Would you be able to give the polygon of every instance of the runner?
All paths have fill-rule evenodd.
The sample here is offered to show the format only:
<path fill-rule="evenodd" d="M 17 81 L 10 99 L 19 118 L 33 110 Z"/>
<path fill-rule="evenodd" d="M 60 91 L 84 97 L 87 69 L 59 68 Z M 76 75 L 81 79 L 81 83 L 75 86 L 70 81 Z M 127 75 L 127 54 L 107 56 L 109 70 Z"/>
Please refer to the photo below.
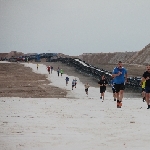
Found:
<path fill-rule="evenodd" d="M 37 69 L 38 71 L 39 64 L 37 62 Z"/>
<path fill-rule="evenodd" d="M 114 77 L 114 81 L 115 85 L 114 86 L 116 91 L 117 101 L 117 108 L 121 108 L 122 104 L 123 95 L 125 87 L 125 82 L 127 82 L 127 71 L 123 66 L 121 61 L 118 62 L 118 67 L 115 67 L 112 73 L 112 77 Z"/>
<path fill-rule="evenodd" d="M 69 77 L 66 77 L 65 81 L 66 79 L 66 87 L 68 85 Z"/>
<path fill-rule="evenodd" d="M 116 95 L 116 91 L 114 85 L 115 85 L 114 82 L 114 78 L 112 77 L 111 83 L 113 94 L 114 101 L 116 101 L 117 97 Z"/>
<path fill-rule="evenodd" d="M 73 78 L 72 83 L 72 91 L 75 86 L 75 80 Z"/>
<path fill-rule="evenodd" d="M 143 81 L 143 83 L 141 79 L 141 81 L 142 93 L 143 102 L 145 102 L 145 93 L 146 95 L 145 90 L 145 85 L 146 81 Z"/>
<path fill-rule="evenodd" d="M 50 73 L 50 68 L 52 67 L 48 66 L 47 68 L 49 75 Z"/>
<path fill-rule="evenodd" d="M 60 70 L 58 66 L 57 73 L 59 77 Z"/>
<path fill-rule="evenodd" d="M 53 66 L 51 66 L 51 73 L 52 75 L 53 67 Z"/>
<path fill-rule="evenodd" d="M 76 88 L 77 82 L 76 77 L 74 80 L 75 84 L 75 88 Z"/>
<path fill-rule="evenodd" d="M 144 72 L 142 79 L 142 82 L 146 81 L 145 84 L 146 100 L 148 107 L 147 109 L 150 109 L 150 65 L 147 66 L 147 70 L 148 71 Z"/>
<path fill-rule="evenodd" d="M 105 94 L 107 84 L 108 84 L 107 80 L 106 80 L 104 75 L 102 75 L 100 81 L 98 83 L 100 87 L 100 92 L 101 94 L 100 99 L 103 99 L 104 101 L 104 92 Z M 102 102 L 103 102 L 103 101 L 102 100 Z"/>
<path fill-rule="evenodd" d="M 63 72 L 62 68 L 61 70 L 60 68 L 61 77 L 63 73 Z"/>
<path fill-rule="evenodd" d="M 88 88 L 91 86 L 87 83 L 83 86 L 85 86 L 85 91 L 88 96 Z"/>

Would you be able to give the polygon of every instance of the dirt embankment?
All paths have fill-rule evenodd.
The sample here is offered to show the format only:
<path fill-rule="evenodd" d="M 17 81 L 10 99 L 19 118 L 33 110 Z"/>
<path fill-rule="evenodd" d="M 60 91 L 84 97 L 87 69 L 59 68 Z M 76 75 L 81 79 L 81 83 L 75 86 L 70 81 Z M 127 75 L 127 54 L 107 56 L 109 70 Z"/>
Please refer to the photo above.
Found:
<path fill-rule="evenodd" d="M 50 81 L 46 79 L 46 75 L 37 74 L 33 72 L 32 73 L 32 69 L 28 67 L 24 67 L 24 65 L 17 63 L 0 63 L 0 97 L 16 97 L 31 98 L 29 97 L 36 98 L 61 98 L 66 97 L 67 92 L 64 90 L 57 87 L 52 86 L 48 85 L 50 82 Z"/>

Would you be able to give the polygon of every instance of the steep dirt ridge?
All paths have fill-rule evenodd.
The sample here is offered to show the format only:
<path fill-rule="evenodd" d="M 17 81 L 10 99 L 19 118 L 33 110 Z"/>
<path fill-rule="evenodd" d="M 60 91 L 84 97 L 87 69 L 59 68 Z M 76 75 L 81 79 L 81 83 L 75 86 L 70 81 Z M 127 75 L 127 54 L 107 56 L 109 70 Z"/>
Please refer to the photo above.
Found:
<path fill-rule="evenodd" d="M 139 51 L 133 52 L 123 52 L 105 53 L 83 53 L 82 55 L 76 56 L 70 56 L 60 53 L 58 53 L 58 56 L 61 57 L 70 57 L 75 58 L 73 57 L 78 57 L 84 61 L 95 66 L 98 66 L 98 64 L 103 64 L 107 65 L 112 64 L 116 64 L 120 59 L 123 63 L 127 64 L 131 64 L 148 65 L 146 64 L 150 63 L 150 45 L 149 43 L 146 47 Z M 9 58 L 13 56 L 17 57 L 20 56 L 25 55 L 21 52 L 13 51 L 9 53 L 0 53 L 0 58 L 5 58 L 3 57 Z"/>
<path fill-rule="evenodd" d="M 116 64 L 120 59 L 123 63 L 128 64 L 132 64 L 147 65 L 150 61 L 150 45 L 149 43 L 146 47 L 139 51 L 133 52 L 123 52 L 107 53 L 85 53 L 79 56 L 79 58 L 88 63 L 96 66 L 99 64 Z"/>
<path fill-rule="evenodd" d="M 146 65 L 150 63 L 150 44 L 147 45 L 147 46 L 140 51 L 138 52 L 137 53 L 134 57 L 134 59 L 133 59 L 128 63 L 137 64 L 141 64 Z"/>

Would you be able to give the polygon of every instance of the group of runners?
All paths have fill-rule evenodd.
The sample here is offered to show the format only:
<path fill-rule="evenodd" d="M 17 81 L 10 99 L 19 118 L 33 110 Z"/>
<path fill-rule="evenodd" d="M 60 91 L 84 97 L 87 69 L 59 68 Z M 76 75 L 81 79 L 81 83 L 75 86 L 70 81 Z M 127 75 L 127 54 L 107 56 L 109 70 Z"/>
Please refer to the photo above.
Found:
<path fill-rule="evenodd" d="M 123 66 L 121 61 L 119 61 L 118 64 L 118 66 L 113 69 L 112 76 L 112 82 L 111 80 L 112 89 L 113 93 L 114 101 L 117 101 L 117 108 L 121 108 L 122 105 L 123 95 L 125 89 L 125 85 L 127 81 L 127 71 Z M 143 74 L 141 80 L 142 94 L 143 102 L 147 101 L 146 102 L 148 107 L 146 108 L 149 109 L 150 109 L 150 66 L 149 64 L 146 68 L 146 70 Z M 102 79 L 98 82 L 100 85 L 100 92 L 101 94 L 100 99 L 103 99 L 104 101 L 104 95 L 106 88 L 106 87 L 108 83 L 106 79 L 105 81 L 105 76 L 102 76 Z"/>
<path fill-rule="evenodd" d="M 47 70 L 50 75 L 50 71 L 52 75 L 53 67 L 54 66 L 49 66 L 48 65 Z"/>
<path fill-rule="evenodd" d="M 120 60 L 118 63 L 118 66 L 114 68 L 112 74 L 112 78 L 111 82 L 112 88 L 113 93 L 114 101 L 117 101 L 117 108 L 121 108 L 122 104 L 123 95 L 125 87 L 125 83 L 127 82 L 127 70 L 122 66 L 122 62 Z M 105 75 L 102 75 L 100 81 L 98 83 L 100 87 L 100 100 L 101 98 L 103 103 L 104 98 L 104 94 L 106 90 L 106 86 L 108 85 L 108 82 L 106 78 L 105 79 Z"/>
<path fill-rule="evenodd" d="M 127 71 L 123 66 L 122 62 L 120 61 L 119 61 L 117 66 L 113 69 L 112 74 L 112 80 L 111 82 L 113 94 L 114 100 L 115 101 L 117 102 L 117 108 L 121 108 L 122 107 L 122 103 L 124 91 L 125 89 L 125 85 L 127 81 Z M 142 94 L 143 102 L 146 101 L 148 106 L 147 109 L 150 109 L 150 66 L 149 64 L 146 68 L 146 71 L 143 73 L 141 81 L 142 90 Z M 104 100 L 104 96 L 106 89 L 107 84 L 108 86 L 108 82 L 104 75 L 102 75 L 100 81 L 98 83 L 100 87 L 100 99 Z M 72 91 L 75 87 L 76 89 L 77 82 L 76 78 L 72 80 Z M 88 90 L 90 86 L 87 82 L 84 86 L 85 88 L 85 92 L 88 96 Z M 60 70 L 58 66 L 57 72 L 59 77 L 59 74 L 60 72 L 62 77 L 63 72 L 61 68 Z M 47 67 L 49 74 L 51 68 L 51 74 L 53 69 L 53 68 L 49 66 Z M 67 76 L 66 79 L 66 87 L 68 84 L 69 79 Z"/>

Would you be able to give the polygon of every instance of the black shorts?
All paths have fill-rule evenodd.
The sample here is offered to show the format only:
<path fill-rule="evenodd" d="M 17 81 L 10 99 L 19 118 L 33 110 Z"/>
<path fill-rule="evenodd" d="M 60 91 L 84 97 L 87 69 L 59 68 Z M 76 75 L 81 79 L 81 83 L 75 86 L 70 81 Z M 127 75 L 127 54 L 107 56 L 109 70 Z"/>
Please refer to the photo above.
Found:
<path fill-rule="evenodd" d="M 145 92 L 148 93 L 150 93 L 150 86 L 146 86 L 145 88 Z"/>
<path fill-rule="evenodd" d="M 86 91 L 84 92 L 88 92 L 88 88 L 84 90 Z"/>
<path fill-rule="evenodd" d="M 145 92 L 145 88 L 142 88 L 142 92 Z"/>
<path fill-rule="evenodd" d="M 116 91 L 117 94 L 120 90 L 125 90 L 125 86 L 124 83 L 120 83 L 122 84 L 115 84 L 114 87 Z"/>
<path fill-rule="evenodd" d="M 101 86 L 100 89 L 100 93 L 105 93 L 106 89 L 106 87 Z"/>
<path fill-rule="evenodd" d="M 114 88 L 112 88 L 113 93 L 116 93 L 116 89 Z"/>

